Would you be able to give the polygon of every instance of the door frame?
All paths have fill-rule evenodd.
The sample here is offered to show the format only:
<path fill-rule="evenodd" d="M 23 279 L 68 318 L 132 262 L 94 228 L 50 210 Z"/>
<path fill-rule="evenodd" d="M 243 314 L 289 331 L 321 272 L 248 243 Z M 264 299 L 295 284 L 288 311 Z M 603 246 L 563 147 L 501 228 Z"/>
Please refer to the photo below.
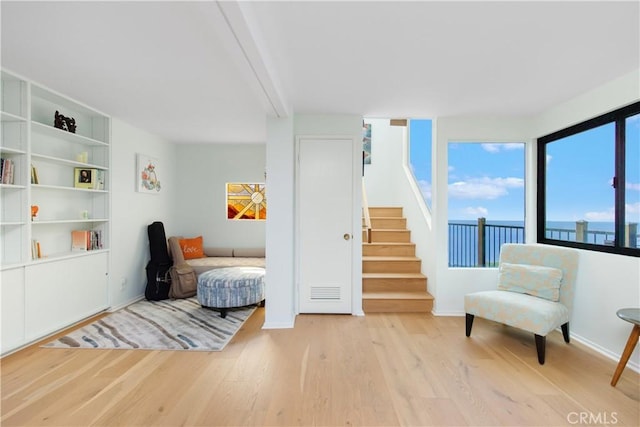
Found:
<path fill-rule="evenodd" d="M 295 315 L 300 314 L 300 288 L 301 284 L 300 277 L 300 226 L 300 178 L 300 142 L 305 139 L 328 140 L 351 140 L 353 154 L 352 159 L 353 163 L 352 168 L 352 245 L 351 256 L 352 260 L 351 277 L 351 314 L 361 316 L 365 315 L 362 308 L 362 234 L 361 230 L 362 220 L 362 187 L 361 183 L 362 163 L 362 141 L 349 134 L 329 135 L 312 135 L 304 134 L 295 136 L 294 161 L 294 223 L 294 285 Z"/>

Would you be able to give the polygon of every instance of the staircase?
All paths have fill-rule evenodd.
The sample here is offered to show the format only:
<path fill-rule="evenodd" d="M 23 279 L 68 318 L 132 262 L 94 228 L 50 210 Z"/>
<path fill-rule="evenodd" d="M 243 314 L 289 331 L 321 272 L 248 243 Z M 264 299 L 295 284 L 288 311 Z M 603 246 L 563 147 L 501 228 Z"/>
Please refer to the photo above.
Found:
<path fill-rule="evenodd" d="M 415 256 L 415 243 L 411 243 L 411 232 L 406 227 L 406 220 L 403 216 L 402 207 L 370 207 L 371 239 L 368 244 L 367 231 L 363 229 L 363 262 L 362 266 L 363 300 L 363 309 L 365 313 L 384 312 L 431 312 L 433 307 L 433 298 L 427 291 L 427 278 L 421 272 L 421 259 Z"/>

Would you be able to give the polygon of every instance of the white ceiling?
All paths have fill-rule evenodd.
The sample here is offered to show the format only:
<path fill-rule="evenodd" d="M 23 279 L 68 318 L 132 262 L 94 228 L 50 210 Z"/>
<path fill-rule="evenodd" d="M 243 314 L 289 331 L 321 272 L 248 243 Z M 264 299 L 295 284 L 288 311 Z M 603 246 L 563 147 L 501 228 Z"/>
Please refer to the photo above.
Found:
<path fill-rule="evenodd" d="M 640 67 L 640 2 L 484 2 L 278 1 L 246 2 L 11 2 L 1 1 L 1 66 L 174 142 L 265 142 L 265 116 L 295 113 L 359 114 L 368 117 L 433 117 L 455 115 L 532 115 Z"/>

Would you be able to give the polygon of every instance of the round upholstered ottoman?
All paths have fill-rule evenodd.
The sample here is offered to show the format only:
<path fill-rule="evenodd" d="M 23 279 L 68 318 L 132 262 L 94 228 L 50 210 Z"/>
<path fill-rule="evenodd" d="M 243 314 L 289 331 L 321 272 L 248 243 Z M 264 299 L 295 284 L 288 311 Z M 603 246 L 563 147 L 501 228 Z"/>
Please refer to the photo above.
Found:
<path fill-rule="evenodd" d="M 263 301 L 265 297 L 264 290 L 264 281 L 265 269 L 260 267 L 224 267 L 210 270 L 201 274 L 198 278 L 197 293 L 197 298 L 200 304 L 204 307 L 215 308 L 220 309 L 222 319 L 226 317 L 227 308 L 236 307 L 240 307 L 259 303 Z"/>

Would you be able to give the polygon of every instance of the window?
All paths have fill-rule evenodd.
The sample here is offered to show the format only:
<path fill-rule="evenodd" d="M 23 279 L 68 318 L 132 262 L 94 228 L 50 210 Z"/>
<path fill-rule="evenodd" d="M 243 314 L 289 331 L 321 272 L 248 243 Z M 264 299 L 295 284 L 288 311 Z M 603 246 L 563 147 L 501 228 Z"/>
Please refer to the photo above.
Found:
<path fill-rule="evenodd" d="M 625 119 L 625 172 L 624 203 L 625 207 L 624 230 L 624 246 L 628 248 L 640 248 L 640 229 L 638 224 L 640 224 L 640 114 L 636 114 Z"/>
<path fill-rule="evenodd" d="M 448 144 L 448 219 L 449 267 L 494 267 L 498 264 L 501 244 L 506 243 L 524 243 L 525 239 L 524 227 L 525 175 L 524 143 L 461 143 L 453 142 Z"/>
<path fill-rule="evenodd" d="M 538 242 L 627 255 L 640 256 L 640 238 L 638 225 L 640 221 L 640 102 L 542 137 L 538 139 Z"/>
<path fill-rule="evenodd" d="M 432 156 L 432 121 L 427 119 L 419 120 L 411 119 L 409 122 L 409 165 L 425 202 L 429 209 L 431 208 L 431 198 L 432 194 L 431 190 Z"/>

